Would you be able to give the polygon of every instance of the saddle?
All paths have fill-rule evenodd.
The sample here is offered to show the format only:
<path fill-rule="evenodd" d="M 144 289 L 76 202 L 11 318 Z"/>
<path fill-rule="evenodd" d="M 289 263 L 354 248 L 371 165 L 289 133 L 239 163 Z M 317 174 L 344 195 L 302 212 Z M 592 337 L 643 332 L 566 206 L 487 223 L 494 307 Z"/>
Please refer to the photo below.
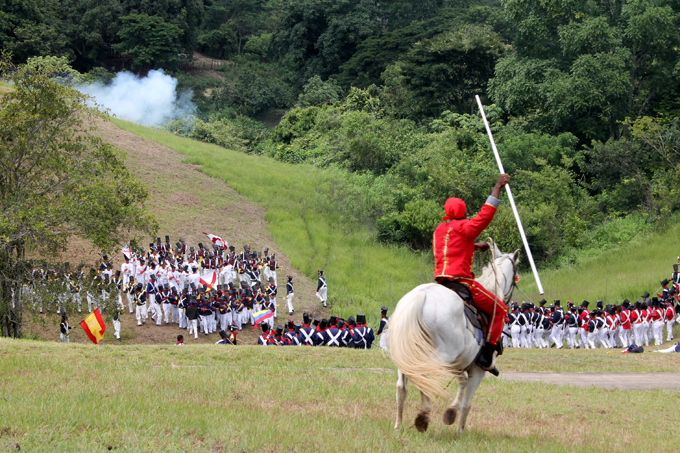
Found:
<path fill-rule="evenodd" d="M 490 316 L 478 309 L 473 304 L 473 299 L 469 288 L 463 284 L 459 282 L 451 280 L 441 280 L 438 283 L 457 293 L 464 303 L 464 309 L 465 315 L 469 324 L 480 332 L 480 335 L 476 335 L 478 343 L 481 345 L 488 334 L 490 323 Z"/>

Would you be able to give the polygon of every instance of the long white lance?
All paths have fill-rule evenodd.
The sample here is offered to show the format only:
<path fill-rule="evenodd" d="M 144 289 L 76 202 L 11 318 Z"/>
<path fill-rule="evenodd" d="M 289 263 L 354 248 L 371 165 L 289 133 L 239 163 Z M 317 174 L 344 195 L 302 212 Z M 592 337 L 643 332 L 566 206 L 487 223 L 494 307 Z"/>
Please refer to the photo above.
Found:
<path fill-rule="evenodd" d="M 505 187 L 519 230 L 530 264 L 537 286 L 539 292 L 542 296 L 544 292 L 533 258 L 521 221 L 509 184 L 506 184 Z M 485 113 L 480 97 L 476 94 L 476 100 L 480 110 L 485 126 L 495 157 L 499 169 L 501 174 L 505 173 L 491 130 L 488 122 Z"/>

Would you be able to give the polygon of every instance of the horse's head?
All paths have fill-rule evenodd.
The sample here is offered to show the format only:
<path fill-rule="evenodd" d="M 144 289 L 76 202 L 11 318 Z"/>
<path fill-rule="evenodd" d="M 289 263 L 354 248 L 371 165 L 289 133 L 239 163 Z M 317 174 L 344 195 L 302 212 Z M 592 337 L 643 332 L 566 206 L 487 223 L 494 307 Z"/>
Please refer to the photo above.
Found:
<path fill-rule="evenodd" d="M 489 271 L 485 271 L 483 275 L 487 274 L 491 280 L 491 284 L 486 288 L 493 289 L 495 279 L 495 287 L 498 289 L 497 294 L 504 302 L 508 302 L 511 298 L 515 287 L 518 274 L 517 264 L 520 257 L 520 248 L 510 254 L 502 253 L 496 244 L 489 237 L 487 241 L 490 245 L 493 252 L 493 265 L 489 266 Z"/>

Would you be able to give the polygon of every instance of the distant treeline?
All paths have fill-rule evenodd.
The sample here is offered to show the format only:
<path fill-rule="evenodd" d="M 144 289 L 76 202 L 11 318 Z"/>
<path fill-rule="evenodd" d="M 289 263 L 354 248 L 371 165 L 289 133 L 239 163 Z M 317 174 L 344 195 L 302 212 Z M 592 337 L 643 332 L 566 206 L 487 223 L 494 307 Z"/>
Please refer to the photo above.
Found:
<path fill-rule="evenodd" d="M 448 195 L 466 198 L 472 211 L 484 201 L 497 172 L 476 110 L 474 94 L 481 94 L 488 109 L 532 245 L 540 262 L 557 264 L 574 259 L 580 249 L 607 247 L 664 224 L 680 206 L 680 135 L 677 129 L 680 106 L 680 0 L 577 1 L 535 0 L 476 1 L 432 0 L 405 1 L 343 0 L 167 0 L 160 2 L 138 0 L 17 0 L 3 2 L 0 24 L 0 43 L 19 62 L 36 55 L 67 56 L 77 71 L 128 68 L 140 73 L 159 67 L 172 71 L 181 80 L 178 89 L 193 88 L 198 119 L 168 125 L 174 132 L 241 151 L 264 154 L 292 163 L 305 162 L 336 169 L 347 183 L 320 194 L 320 201 L 343 211 L 346 218 L 368 225 L 381 240 L 427 249 L 432 229 L 441 216 L 440 206 Z M 502 209 L 490 232 L 505 250 L 521 245 L 510 213 Z M 214 68 L 223 78 L 177 72 L 180 65 L 187 70 L 194 51 L 230 62 Z"/>

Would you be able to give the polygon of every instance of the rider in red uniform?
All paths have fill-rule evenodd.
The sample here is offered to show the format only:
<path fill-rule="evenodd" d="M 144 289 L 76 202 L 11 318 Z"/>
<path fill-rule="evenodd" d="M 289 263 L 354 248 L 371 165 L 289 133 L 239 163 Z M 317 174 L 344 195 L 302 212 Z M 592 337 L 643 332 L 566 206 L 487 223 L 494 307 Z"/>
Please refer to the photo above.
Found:
<path fill-rule="evenodd" d="M 465 202 L 458 198 L 448 198 L 444 207 L 446 215 L 443 219 L 445 222 L 436 227 L 433 238 L 433 249 L 435 261 L 434 281 L 450 288 L 461 285 L 467 288 L 472 296 L 474 305 L 491 317 L 490 334 L 489 340 L 483 347 L 476 364 L 488 371 L 494 367 L 494 354 L 501 336 L 507 312 L 506 304 L 496 297 L 476 281 L 472 268 L 474 250 L 488 250 L 488 243 L 475 243 L 474 241 L 491 222 L 500 203 L 499 198 L 502 187 L 509 183 L 510 177 L 504 173 L 499 178 L 487 201 L 476 216 L 471 219 L 466 219 L 467 210 Z"/>

